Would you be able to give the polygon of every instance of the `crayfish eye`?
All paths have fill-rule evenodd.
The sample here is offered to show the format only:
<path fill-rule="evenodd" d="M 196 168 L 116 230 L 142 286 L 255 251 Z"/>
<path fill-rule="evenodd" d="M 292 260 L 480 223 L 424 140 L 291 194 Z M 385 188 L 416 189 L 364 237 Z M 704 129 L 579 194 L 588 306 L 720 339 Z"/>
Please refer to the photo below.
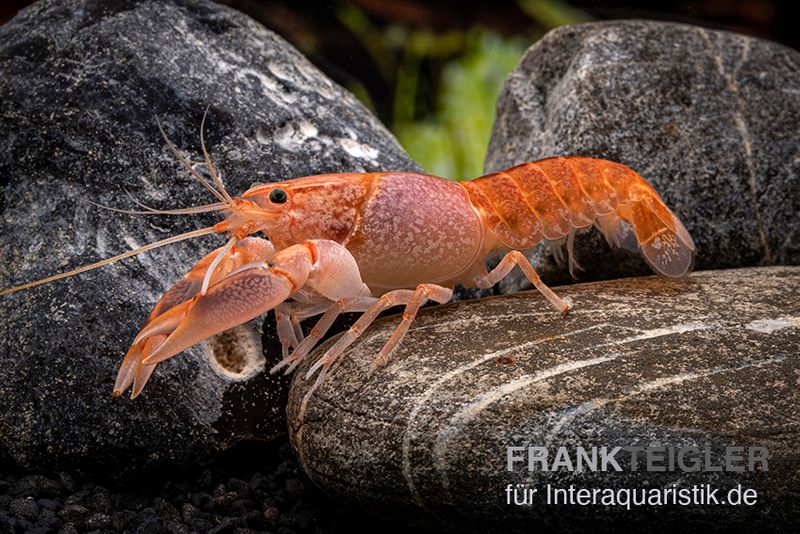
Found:
<path fill-rule="evenodd" d="M 287 201 L 288 197 L 287 193 L 283 190 L 277 188 L 272 190 L 269 194 L 269 199 L 272 203 L 279 204 L 285 203 Z"/>

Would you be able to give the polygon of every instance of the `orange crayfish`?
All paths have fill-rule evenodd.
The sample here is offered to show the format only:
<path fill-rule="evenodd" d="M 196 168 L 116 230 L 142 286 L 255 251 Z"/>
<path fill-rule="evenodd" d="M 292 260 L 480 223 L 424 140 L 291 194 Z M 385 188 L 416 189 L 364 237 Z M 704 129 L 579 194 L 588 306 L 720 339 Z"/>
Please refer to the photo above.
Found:
<path fill-rule="evenodd" d="M 560 313 L 570 305 L 545 285 L 522 252 L 545 240 L 559 243 L 566 237 L 572 267 L 572 239 L 576 231 L 596 225 L 612 245 L 638 246 L 647 261 L 658 274 L 679 278 L 691 268 L 694 250 L 692 239 L 678 218 L 667 208 L 654 188 L 629 167 L 605 160 L 580 157 L 555 157 L 527 163 L 461 183 L 429 175 L 406 172 L 348 173 L 313 176 L 254 186 L 237 199 L 227 193 L 206 151 L 201 129 L 201 146 L 213 185 L 196 171 L 167 138 L 168 145 L 186 168 L 220 200 L 216 204 L 164 213 L 223 212 L 225 219 L 213 226 L 160 241 L 79 269 L 2 291 L 0 295 L 72 275 L 173 242 L 210 233 L 227 233 L 228 242 L 202 259 L 159 300 L 122 362 L 114 387 L 116 397 L 133 384 L 132 398 L 140 393 L 156 365 L 207 338 L 274 309 L 284 358 L 274 369 L 292 370 L 315 346 L 341 312 L 364 312 L 309 370 L 306 379 L 320 369 L 320 382 L 334 362 L 385 308 L 405 305 L 401 322 L 376 357 L 375 365 L 385 365 L 403 338 L 421 305 L 430 300 L 443 304 L 451 298 L 454 285 L 490 288 L 517 266 Z M 302 319 L 322 314 L 315 327 L 304 337 L 299 324 Z M 504 253 L 499 265 L 487 271 L 486 260 Z M 268 239 L 251 236 L 262 232 Z"/>

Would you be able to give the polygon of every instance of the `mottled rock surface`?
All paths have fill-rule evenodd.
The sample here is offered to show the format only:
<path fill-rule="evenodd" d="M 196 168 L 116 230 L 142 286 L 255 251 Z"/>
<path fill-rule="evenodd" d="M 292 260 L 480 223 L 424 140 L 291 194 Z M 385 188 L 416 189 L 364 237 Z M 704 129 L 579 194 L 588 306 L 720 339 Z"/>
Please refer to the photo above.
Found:
<path fill-rule="evenodd" d="M 614 21 L 558 28 L 530 47 L 506 81 L 498 99 L 497 116 L 485 164 L 489 173 L 526 161 L 564 154 L 606 158 L 628 165 L 649 180 L 688 228 L 697 246 L 697 270 L 763 265 L 800 263 L 800 134 L 800 52 L 764 40 L 687 25 L 647 21 Z M 577 275 L 581 281 L 614 278 L 650 272 L 638 255 L 623 251 L 611 251 L 597 231 L 576 239 L 577 256 L 585 270 Z M 545 281 L 570 282 L 566 267 L 557 265 L 550 254 L 538 249 L 533 256 Z M 520 278 L 505 283 L 508 289 L 520 286 Z"/>
<path fill-rule="evenodd" d="M 214 216 L 134 217 L 98 209 L 87 200 L 124 208 L 137 208 L 125 192 L 142 202 L 166 209 L 211 203 L 215 199 L 181 168 L 162 141 L 154 117 L 160 117 L 169 136 L 195 160 L 199 161 L 199 127 L 204 108 L 209 105 L 206 141 L 231 193 L 241 193 L 252 184 L 320 173 L 386 169 L 418 170 L 394 139 L 354 97 L 329 80 L 283 40 L 242 14 L 206 1 L 65 1 L 37 2 L 0 29 L 0 163 L 2 226 L 0 233 L 0 288 L 58 273 L 177 233 L 214 223 Z M 268 438 L 285 432 L 284 406 L 286 383 L 262 373 L 251 379 L 235 368 L 223 369 L 215 363 L 233 347 L 257 369 L 264 366 L 258 322 L 239 330 L 238 340 L 218 339 L 212 355 L 205 344 L 159 366 L 142 396 L 135 401 L 110 398 L 113 381 L 122 356 L 156 299 L 201 256 L 222 243 L 221 238 L 205 238 L 173 245 L 79 277 L 0 298 L 0 458 L 40 469 L 63 464 L 118 474 L 163 463 L 186 464 L 205 459 L 244 436 Z"/>
<path fill-rule="evenodd" d="M 573 299 L 575 306 L 565 317 L 554 313 L 536 291 L 423 310 L 391 363 L 368 377 L 370 363 L 397 323 L 395 317 L 379 321 L 335 365 L 326 381 L 316 390 L 301 376 L 331 341 L 309 356 L 295 375 L 289 399 L 290 439 L 310 478 L 339 500 L 385 518 L 462 528 L 532 531 L 534 527 L 615 527 L 646 520 L 649 528 L 673 520 L 714 529 L 740 525 L 771 527 L 796 524 L 800 517 L 796 497 L 800 489 L 800 435 L 798 381 L 800 374 L 800 266 L 696 272 L 685 280 L 671 281 L 650 277 L 565 286 L 556 292 Z M 552 456 L 560 445 L 572 451 L 589 446 L 621 446 L 707 447 L 715 464 L 725 446 L 766 447 L 769 453 L 768 472 L 632 472 L 629 467 L 618 472 L 527 471 L 525 462 L 507 472 L 507 447 L 547 446 Z M 588 506 L 506 505 L 505 487 L 519 483 L 543 492 L 547 483 L 560 488 L 659 488 L 709 483 L 725 492 L 739 484 L 759 492 L 756 506 L 609 507 Z"/>

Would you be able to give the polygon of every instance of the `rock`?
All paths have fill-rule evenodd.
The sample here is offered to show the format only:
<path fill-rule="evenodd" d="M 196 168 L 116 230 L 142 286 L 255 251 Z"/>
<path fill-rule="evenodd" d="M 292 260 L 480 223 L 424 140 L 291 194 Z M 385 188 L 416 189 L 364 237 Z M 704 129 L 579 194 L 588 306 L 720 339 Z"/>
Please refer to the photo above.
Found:
<path fill-rule="evenodd" d="M 312 353 L 293 376 L 288 408 L 291 442 L 310 479 L 347 506 L 384 518 L 441 528 L 530 532 L 537 526 L 569 530 L 592 527 L 614 529 L 620 525 L 653 520 L 666 524 L 706 524 L 715 529 L 745 524 L 756 527 L 797 524 L 800 514 L 795 498 L 800 488 L 800 422 L 791 416 L 800 409 L 798 378 L 800 374 L 800 267 L 766 267 L 698 272 L 681 281 L 645 277 L 558 287 L 557 293 L 573 300 L 575 307 L 564 317 L 553 312 L 537 291 L 423 309 L 391 363 L 370 376 L 367 371 L 375 355 L 398 323 L 395 317 L 380 320 L 334 365 L 330 375 L 317 390 L 302 375 L 334 340 Z M 621 472 L 568 471 L 565 466 L 544 473 L 539 463 L 530 475 L 525 460 L 507 471 L 507 447 L 546 447 L 552 463 L 560 446 L 574 457 L 579 447 L 697 447 L 708 451 L 714 468 L 724 447 L 746 447 L 738 455 L 768 451 L 768 470 L 736 472 L 631 471 L 629 449 L 620 454 Z M 757 490 L 757 506 L 614 507 L 545 505 L 546 484 L 566 490 L 572 483 L 578 488 L 687 488 L 707 483 L 725 492 L 739 485 Z M 506 505 L 508 484 L 538 489 L 539 499 L 533 506 Z"/>
<path fill-rule="evenodd" d="M 101 210 L 87 201 L 123 208 L 138 208 L 125 193 L 146 204 L 169 208 L 207 204 L 214 199 L 174 160 L 158 131 L 155 118 L 160 117 L 169 136 L 197 162 L 199 158 L 199 124 L 205 108 L 209 106 L 205 140 L 230 192 L 241 193 L 252 184 L 320 173 L 386 169 L 419 170 L 384 127 L 351 95 L 325 77 L 285 41 L 240 13 L 204 0 L 147 1 L 47 0 L 30 6 L 0 29 L 0 142 L 0 175 L 3 183 L 0 282 L 3 288 L 74 268 L 180 232 L 212 224 L 216 216 L 138 217 Z M 219 236 L 177 244 L 77 277 L 0 298 L 0 458 L 42 469 L 64 466 L 119 476 L 166 464 L 195 464 L 244 437 L 268 439 L 285 432 L 284 402 L 288 382 L 262 373 L 251 376 L 216 363 L 231 358 L 259 370 L 265 366 L 259 320 L 210 346 L 201 345 L 159 366 L 142 396 L 135 401 L 110 397 L 116 371 L 133 337 L 160 295 L 203 255 L 223 242 Z"/>
<path fill-rule="evenodd" d="M 797 127 L 800 120 L 800 52 L 764 40 L 687 25 L 647 21 L 613 21 L 558 28 L 530 47 L 505 82 L 498 101 L 496 119 L 485 164 L 488 173 L 526 161 L 561 155 L 601 157 L 626 164 L 647 178 L 686 225 L 697 246 L 696 269 L 716 269 L 759 265 L 800 263 L 800 187 L 800 138 Z M 576 239 L 577 256 L 585 270 L 577 274 L 580 282 L 650 273 L 638 254 L 611 250 L 597 231 Z M 566 266 L 558 266 L 550 254 L 538 248 L 532 255 L 542 277 L 549 283 L 571 282 Z M 508 291 L 531 286 L 516 276 L 502 285 Z"/>
<path fill-rule="evenodd" d="M 39 508 L 35 500 L 31 498 L 19 498 L 11 501 L 9 507 L 9 511 L 16 516 L 22 518 L 29 520 L 35 520 L 39 512 Z"/>

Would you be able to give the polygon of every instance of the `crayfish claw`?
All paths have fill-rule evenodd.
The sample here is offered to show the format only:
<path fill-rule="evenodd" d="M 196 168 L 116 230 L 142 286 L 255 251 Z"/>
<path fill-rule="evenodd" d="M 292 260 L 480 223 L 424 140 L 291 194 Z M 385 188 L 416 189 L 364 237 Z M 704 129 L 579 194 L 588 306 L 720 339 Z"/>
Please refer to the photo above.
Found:
<path fill-rule="evenodd" d="M 132 400 L 139 396 L 154 370 L 157 364 L 149 365 L 141 364 L 138 368 L 134 381 L 131 396 Z"/>
<path fill-rule="evenodd" d="M 166 335 L 156 335 L 146 339 L 142 344 L 142 357 L 135 376 L 131 396 L 131 400 L 139 396 L 153 372 L 157 364 L 152 364 L 148 365 L 144 363 L 144 360 L 164 343 L 168 336 Z"/>
<path fill-rule="evenodd" d="M 120 367 L 114 385 L 112 395 L 114 397 L 119 397 L 133 383 L 137 370 L 142 358 L 141 347 L 139 344 L 133 344 L 126 354 Z"/>
<path fill-rule="evenodd" d="M 132 345 L 125 357 L 116 378 L 112 395 L 114 397 L 118 397 L 133 384 L 131 399 L 135 399 L 140 394 L 155 368 L 156 364 L 145 365 L 142 361 L 160 346 L 166 338 L 166 335 L 156 335 L 145 339 Z"/>

